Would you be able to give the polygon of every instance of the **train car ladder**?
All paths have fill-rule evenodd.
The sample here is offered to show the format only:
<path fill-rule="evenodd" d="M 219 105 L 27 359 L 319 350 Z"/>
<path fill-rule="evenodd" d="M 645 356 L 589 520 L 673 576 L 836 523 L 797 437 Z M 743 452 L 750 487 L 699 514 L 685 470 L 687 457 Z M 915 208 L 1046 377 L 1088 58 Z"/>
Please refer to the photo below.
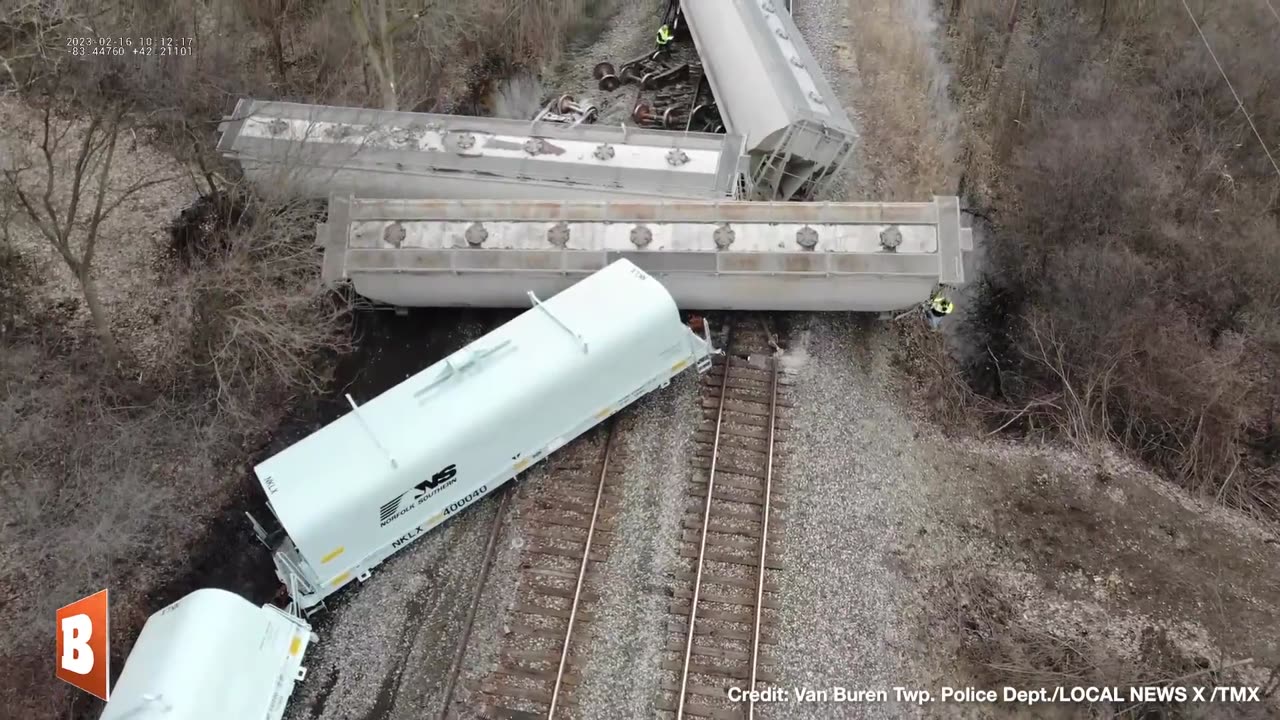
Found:
<path fill-rule="evenodd" d="M 794 137 L 796 130 L 794 124 L 788 126 L 784 134 L 769 155 L 763 159 L 751 175 L 752 184 L 758 193 L 762 189 L 769 191 L 766 200 L 784 200 L 780 196 L 782 181 L 786 166 L 792 155 L 789 149 L 790 144 Z"/>

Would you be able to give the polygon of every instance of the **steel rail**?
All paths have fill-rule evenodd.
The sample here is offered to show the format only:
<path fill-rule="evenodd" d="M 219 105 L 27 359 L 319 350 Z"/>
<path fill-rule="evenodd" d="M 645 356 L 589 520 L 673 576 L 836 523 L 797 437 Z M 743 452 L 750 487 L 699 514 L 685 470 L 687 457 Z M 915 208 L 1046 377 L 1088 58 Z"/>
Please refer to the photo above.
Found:
<path fill-rule="evenodd" d="M 732 356 L 729 350 L 731 346 L 731 336 L 726 338 L 723 370 L 713 443 L 709 468 L 706 494 L 695 576 L 695 582 L 690 604 L 690 611 L 676 713 L 676 720 L 683 720 L 696 618 L 704 565 L 706 543 L 708 534 L 720 440 L 723 424 L 723 418 Z"/>
<path fill-rule="evenodd" d="M 599 480 L 584 548 L 571 605 L 570 612 L 547 716 L 548 720 L 553 720 L 556 711 L 567 663 L 567 658 L 586 576 L 592 543 L 602 500 L 612 452 L 616 436 L 616 421 L 611 419 L 602 462 Z"/>
<path fill-rule="evenodd" d="M 767 457 L 764 484 L 757 584 L 753 631 L 751 641 L 747 718 L 754 719 L 755 689 L 757 677 L 763 596 L 765 583 L 766 553 L 768 546 L 769 521 L 777 404 L 778 364 L 776 356 L 770 362 L 771 371 Z"/>
<path fill-rule="evenodd" d="M 480 576 L 475 588 L 458 649 L 452 662 L 448 673 L 439 720 L 448 720 L 453 695 L 461 669 L 473 624 L 494 557 L 497 544 L 504 522 L 508 500 L 514 489 L 510 489 L 502 493 L 493 528 L 487 543 Z"/>

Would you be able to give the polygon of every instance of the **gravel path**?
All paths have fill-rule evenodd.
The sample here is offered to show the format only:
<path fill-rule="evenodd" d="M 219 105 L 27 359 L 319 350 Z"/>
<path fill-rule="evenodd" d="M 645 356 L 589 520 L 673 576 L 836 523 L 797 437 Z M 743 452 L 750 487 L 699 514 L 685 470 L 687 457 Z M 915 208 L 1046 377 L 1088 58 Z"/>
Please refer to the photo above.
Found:
<path fill-rule="evenodd" d="M 622 493 L 617 520 L 617 536 L 599 582 L 600 598 L 592 625 L 592 641 L 581 676 L 589 679 L 582 688 L 580 717 L 651 717 L 660 679 L 660 662 L 667 637 L 666 624 L 670 582 L 667 573 L 677 565 L 679 526 L 683 514 L 693 434 L 700 420 L 698 374 L 686 371 L 667 388 L 649 395 L 628 412 L 635 429 L 624 434 L 625 461 L 623 474 L 616 482 Z"/>
<path fill-rule="evenodd" d="M 796 374 L 791 396 L 797 407 L 793 428 L 787 432 L 786 464 L 779 468 L 780 485 L 790 503 L 780 543 L 783 570 L 775 576 L 781 588 L 780 687 L 887 689 L 897 685 L 913 686 L 905 660 L 912 655 L 911 638 L 901 616 L 910 602 L 909 582 L 898 573 L 895 552 L 918 526 L 922 511 L 917 502 L 928 471 L 919 454 L 928 451 L 914 439 L 919 432 L 897 403 L 890 385 L 891 336 L 880 326 L 860 316 L 824 314 L 798 321 L 791 334 L 790 369 Z M 901 717 L 914 711 L 892 703 L 763 705 L 765 717 L 808 718 L 849 717 Z"/>

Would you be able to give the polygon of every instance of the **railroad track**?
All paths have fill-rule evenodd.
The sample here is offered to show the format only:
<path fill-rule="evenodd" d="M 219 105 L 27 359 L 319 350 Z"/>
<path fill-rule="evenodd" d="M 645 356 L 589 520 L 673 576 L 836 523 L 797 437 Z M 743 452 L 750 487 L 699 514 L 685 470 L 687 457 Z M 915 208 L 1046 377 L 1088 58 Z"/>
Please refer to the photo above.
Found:
<path fill-rule="evenodd" d="M 618 497 L 612 485 L 620 471 L 619 424 L 626 420 L 611 419 L 605 428 L 587 435 L 551 458 L 550 477 L 532 499 L 533 509 L 522 514 L 523 555 L 516 602 L 508 609 L 497 667 L 472 686 L 468 708 L 454 708 L 451 680 L 446 691 L 441 720 L 461 716 L 513 720 L 572 716 L 577 699 L 579 653 L 589 640 L 592 607 L 599 597 L 591 588 L 595 575 L 593 566 L 605 559 L 612 540 Z M 468 620 L 451 678 L 457 676 L 474 612 Z M 486 553 L 486 570 L 493 557 Z"/>
<path fill-rule="evenodd" d="M 776 447 L 780 434 L 789 424 L 779 411 L 790 407 L 774 353 L 775 340 L 762 323 L 761 328 L 737 329 L 726 342 L 727 352 L 703 378 L 702 405 L 705 420 L 699 430 L 682 531 L 680 555 L 689 567 L 675 574 L 661 689 L 656 708 L 679 717 L 702 717 L 726 720 L 755 717 L 753 701 L 731 702 L 729 688 L 747 689 L 779 680 L 770 663 L 778 638 L 776 584 L 768 576 L 779 568 L 777 545 L 784 521 L 777 515 L 787 507 L 773 476 L 782 454 Z"/>

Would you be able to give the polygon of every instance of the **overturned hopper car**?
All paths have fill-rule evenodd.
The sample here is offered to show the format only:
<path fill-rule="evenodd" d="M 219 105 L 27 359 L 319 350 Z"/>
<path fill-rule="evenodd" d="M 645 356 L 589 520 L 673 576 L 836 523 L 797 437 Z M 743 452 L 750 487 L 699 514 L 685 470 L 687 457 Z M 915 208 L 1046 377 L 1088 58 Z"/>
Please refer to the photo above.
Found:
<path fill-rule="evenodd" d="M 727 132 L 744 138 L 751 159 L 750 186 L 758 200 L 822 200 L 828 197 L 843 166 L 852 158 L 857 141 L 856 130 L 783 3 L 772 0 L 690 0 L 680 4 Z"/>
<path fill-rule="evenodd" d="M 380 197 L 460 199 L 602 199 L 684 197 L 722 199 L 742 194 L 742 139 L 738 136 L 660 131 L 616 126 L 577 125 L 311 105 L 243 99 L 222 125 L 218 149 L 225 157 L 238 161 L 247 179 L 262 188 L 321 199 L 338 192 Z"/>
<path fill-rule="evenodd" d="M 269 605 L 258 607 L 231 592 L 201 588 L 148 618 L 112 691 L 100 720 L 226 720 L 230 718 L 253 718 L 257 720 L 281 720 L 295 683 L 306 677 L 302 661 L 308 645 L 315 640 L 309 625 L 298 617 Z"/>
<path fill-rule="evenodd" d="M 257 466 L 255 471 L 283 533 L 277 537 L 258 531 L 272 549 L 278 575 L 299 607 L 311 611 L 351 580 L 364 580 L 385 559 L 579 435 L 691 366 L 708 369 L 712 347 L 704 325 L 702 338 L 681 322 L 675 302 L 661 284 L 630 262 L 621 259 L 542 303 L 530 293 L 534 307 L 496 330 L 405 381 L 348 414 Z"/>

